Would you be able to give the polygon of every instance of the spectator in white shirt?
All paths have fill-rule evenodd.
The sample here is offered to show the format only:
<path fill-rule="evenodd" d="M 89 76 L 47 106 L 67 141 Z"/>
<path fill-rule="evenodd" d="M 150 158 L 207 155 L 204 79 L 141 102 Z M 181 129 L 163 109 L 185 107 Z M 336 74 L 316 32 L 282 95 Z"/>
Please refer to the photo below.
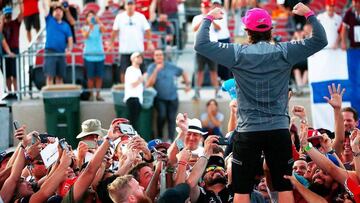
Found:
<path fill-rule="evenodd" d="M 130 55 L 135 52 L 144 52 L 144 40 L 147 39 L 147 50 L 153 50 L 154 47 L 151 41 L 151 33 L 150 26 L 144 15 L 140 13 L 135 11 L 135 0 L 126 0 L 125 12 L 119 13 L 116 17 L 113 26 L 113 30 L 110 43 L 109 50 L 113 50 L 114 43 L 116 36 L 118 36 L 119 42 L 120 64 L 120 82 L 124 82 L 124 75 L 126 68 L 130 66 Z"/>
<path fill-rule="evenodd" d="M 336 49 L 339 47 L 340 41 L 340 37 L 339 32 L 338 32 L 342 22 L 342 17 L 335 12 L 335 0 L 327 0 L 326 3 L 326 11 L 322 13 L 320 13 L 317 17 L 320 22 L 323 26 L 326 32 L 326 35 L 328 40 L 328 44 L 326 48 L 331 48 Z"/>
<path fill-rule="evenodd" d="M 131 62 L 131 66 L 130 66 L 126 69 L 125 76 L 125 92 L 124 101 L 126 104 L 128 108 L 129 112 L 129 117 L 130 122 L 137 131 L 138 129 L 138 124 L 137 124 L 139 116 L 141 112 L 143 100 L 143 93 L 144 87 L 143 82 L 145 77 L 145 73 L 143 76 L 140 69 L 140 65 L 142 64 L 143 60 L 142 55 L 138 52 L 134 52 L 131 56 L 130 58 Z"/>

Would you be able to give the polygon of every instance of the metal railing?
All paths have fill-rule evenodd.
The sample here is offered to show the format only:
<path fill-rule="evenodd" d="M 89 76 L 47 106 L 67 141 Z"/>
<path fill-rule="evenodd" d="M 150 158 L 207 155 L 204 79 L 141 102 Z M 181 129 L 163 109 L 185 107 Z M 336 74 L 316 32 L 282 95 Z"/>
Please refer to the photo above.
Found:
<path fill-rule="evenodd" d="M 83 57 L 84 54 L 81 52 L 74 52 L 70 54 L 70 56 L 64 53 L 34 53 L 30 49 L 17 55 L 12 59 L 16 60 L 16 73 L 17 91 L 10 92 L 6 87 L 6 71 L 5 67 L 3 71 L 4 79 L 3 81 L 4 91 L 5 94 L 10 93 L 14 93 L 17 95 L 17 99 L 20 100 L 28 93 L 32 99 L 32 93 L 39 93 L 41 89 L 36 89 L 34 74 L 36 68 L 43 68 L 43 64 L 36 64 L 36 60 L 42 57 L 45 62 L 45 57 L 58 56 L 62 56 L 66 58 L 70 57 L 70 61 L 66 66 L 71 68 L 71 84 L 76 84 L 77 76 L 76 70 L 77 66 L 81 66 L 81 68 L 85 68 L 83 63 L 77 63 L 77 57 Z M 195 52 L 192 50 L 186 51 L 174 50 L 169 51 L 164 51 L 164 54 L 173 56 L 174 58 L 178 58 L 182 54 L 192 54 Z M 119 58 L 120 52 L 107 52 L 105 53 L 90 53 L 86 55 L 113 55 L 114 59 L 113 63 L 106 63 L 106 65 L 119 65 L 115 58 Z M 2 60 L 3 64 L 5 64 L 7 59 L 12 57 L 5 55 Z M 101 91 L 109 91 L 110 89 L 106 88 L 102 88 Z M 86 91 L 93 91 L 93 89 L 90 90 L 84 89 Z"/>

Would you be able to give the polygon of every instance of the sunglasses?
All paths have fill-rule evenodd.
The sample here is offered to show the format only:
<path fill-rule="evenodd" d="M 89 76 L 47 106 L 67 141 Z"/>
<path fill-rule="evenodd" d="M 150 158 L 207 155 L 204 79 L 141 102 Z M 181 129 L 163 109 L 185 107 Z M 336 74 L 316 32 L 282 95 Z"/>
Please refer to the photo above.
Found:
<path fill-rule="evenodd" d="M 206 167 L 206 172 L 208 172 L 217 170 L 221 171 L 225 171 L 225 169 L 223 167 L 219 166 L 211 166 L 207 168 Z"/>

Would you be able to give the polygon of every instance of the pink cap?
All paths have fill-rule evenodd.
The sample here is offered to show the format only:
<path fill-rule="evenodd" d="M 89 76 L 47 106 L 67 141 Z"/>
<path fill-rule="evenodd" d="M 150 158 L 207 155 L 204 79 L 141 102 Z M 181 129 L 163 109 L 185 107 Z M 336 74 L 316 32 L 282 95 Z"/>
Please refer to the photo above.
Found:
<path fill-rule="evenodd" d="M 272 27 L 272 22 L 271 17 L 267 11 L 263 9 L 258 8 L 254 8 L 247 11 L 245 16 L 242 19 L 243 23 L 245 24 L 246 28 L 253 31 L 264 32 L 270 30 Z"/>

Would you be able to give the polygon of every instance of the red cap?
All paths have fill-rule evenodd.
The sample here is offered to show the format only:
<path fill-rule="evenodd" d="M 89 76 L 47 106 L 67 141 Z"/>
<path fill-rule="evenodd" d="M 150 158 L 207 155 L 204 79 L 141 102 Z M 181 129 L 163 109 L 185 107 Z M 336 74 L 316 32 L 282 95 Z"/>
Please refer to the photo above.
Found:
<path fill-rule="evenodd" d="M 308 136 L 307 140 L 311 142 L 314 145 L 318 145 L 320 143 L 320 139 L 324 139 L 323 138 L 320 132 L 316 130 L 312 129 L 309 129 L 308 132 Z"/>
<path fill-rule="evenodd" d="M 201 7 L 206 8 L 210 8 L 211 6 L 211 2 L 206 0 L 201 2 Z"/>
<path fill-rule="evenodd" d="M 326 0 L 325 4 L 326 2 L 326 5 L 331 6 L 335 6 L 336 3 L 335 0 Z"/>

